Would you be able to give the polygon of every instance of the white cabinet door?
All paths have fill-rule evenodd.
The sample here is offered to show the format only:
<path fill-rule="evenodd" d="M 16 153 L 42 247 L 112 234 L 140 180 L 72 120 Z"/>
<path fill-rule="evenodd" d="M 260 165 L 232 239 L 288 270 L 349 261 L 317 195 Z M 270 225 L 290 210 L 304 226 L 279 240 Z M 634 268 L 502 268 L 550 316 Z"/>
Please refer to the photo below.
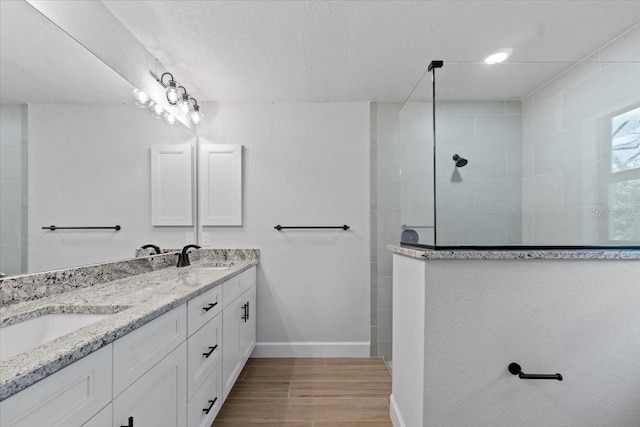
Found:
<path fill-rule="evenodd" d="M 113 424 L 113 408 L 111 403 L 106 407 L 104 408 L 97 414 L 86 423 L 81 426 L 83 427 L 111 427 Z"/>
<path fill-rule="evenodd" d="M 86 422 L 108 404 L 111 399 L 112 389 L 112 346 L 108 345 L 34 384 L 28 388 L 14 395 L 0 403 L 0 427 L 68 426 L 79 426 Z"/>
<path fill-rule="evenodd" d="M 246 304 L 245 315 L 240 327 L 240 354 L 242 365 L 244 365 L 254 349 L 256 341 L 256 309 L 256 286 L 254 285 L 249 288 L 240 298 L 242 303 Z"/>
<path fill-rule="evenodd" d="M 184 427 L 186 423 L 186 410 L 187 404 L 186 379 L 187 343 L 183 343 L 127 389 L 113 401 L 113 427 L 127 426 L 129 418 L 133 416 L 133 426 L 138 427 L 156 426 L 171 427 Z"/>
<path fill-rule="evenodd" d="M 159 317 L 115 341 L 113 345 L 113 396 L 117 396 L 138 378 L 140 377 L 181 343 L 185 341 L 187 336 L 187 328 L 186 303 Z"/>
<path fill-rule="evenodd" d="M 176 144 L 172 145 L 155 145 L 151 147 L 151 186 L 152 226 L 191 226 L 193 222 L 192 208 L 193 204 L 192 191 L 192 149 L 190 144 Z"/>
<path fill-rule="evenodd" d="M 243 311 L 241 306 L 245 303 L 242 298 L 238 298 L 223 309 L 223 354 L 222 358 L 223 378 L 223 386 L 224 388 L 223 397 L 225 401 L 235 382 L 238 377 L 242 367 L 241 362 L 239 342 L 241 324 Z"/>
<path fill-rule="evenodd" d="M 201 226 L 242 226 L 242 145 L 208 144 L 202 144 L 200 149 L 199 162 L 199 201 Z"/>

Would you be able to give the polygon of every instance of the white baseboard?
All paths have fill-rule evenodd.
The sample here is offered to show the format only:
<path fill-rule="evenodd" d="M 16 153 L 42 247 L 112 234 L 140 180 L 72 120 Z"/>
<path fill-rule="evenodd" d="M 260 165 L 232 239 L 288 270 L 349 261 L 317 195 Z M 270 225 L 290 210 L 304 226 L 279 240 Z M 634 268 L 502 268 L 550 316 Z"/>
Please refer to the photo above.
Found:
<path fill-rule="evenodd" d="M 267 357 L 370 357 L 370 342 L 258 342 L 251 356 L 256 358 Z"/>
<path fill-rule="evenodd" d="M 406 427 L 406 424 L 405 424 L 396 402 L 394 395 L 392 394 L 390 397 L 390 416 L 392 423 L 393 427 Z"/>

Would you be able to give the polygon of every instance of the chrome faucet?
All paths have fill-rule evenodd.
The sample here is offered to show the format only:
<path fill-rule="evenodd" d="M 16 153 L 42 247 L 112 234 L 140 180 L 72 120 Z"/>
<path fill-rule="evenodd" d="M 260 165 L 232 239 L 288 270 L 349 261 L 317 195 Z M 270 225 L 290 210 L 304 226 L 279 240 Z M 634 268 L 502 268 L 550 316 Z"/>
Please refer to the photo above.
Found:
<path fill-rule="evenodd" d="M 157 254 L 161 254 L 161 250 L 159 246 L 151 244 L 147 244 L 143 246 L 142 245 L 141 249 L 150 249 L 150 248 L 154 249 L 156 255 Z"/>
<path fill-rule="evenodd" d="M 200 249 L 202 247 L 194 244 L 190 244 L 183 247 L 182 252 L 178 254 L 178 258 L 177 267 L 185 267 L 190 265 L 189 255 L 188 254 L 188 250 L 192 248 L 196 249 Z"/>

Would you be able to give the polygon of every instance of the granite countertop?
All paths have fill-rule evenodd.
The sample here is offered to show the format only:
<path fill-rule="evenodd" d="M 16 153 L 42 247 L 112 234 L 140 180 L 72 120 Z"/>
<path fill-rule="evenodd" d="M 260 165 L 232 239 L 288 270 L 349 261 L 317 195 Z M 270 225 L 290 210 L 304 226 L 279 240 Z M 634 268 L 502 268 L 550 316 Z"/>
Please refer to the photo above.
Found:
<path fill-rule="evenodd" d="M 171 267 L 49 296 L 44 298 L 27 301 L 0 308 L 0 326 L 7 326 L 45 314 L 70 312 L 77 313 L 116 313 L 107 318 L 62 336 L 26 352 L 0 362 L 0 401 L 5 399 L 25 388 L 106 345 L 200 294 L 222 283 L 232 277 L 258 264 L 257 260 L 218 261 L 215 265 L 225 265 L 233 268 L 224 271 L 198 270 L 196 265 L 181 268 Z"/>
<path fill-rule="evenodd" d="M 608 249 L 599 249 L 551 250 L 537 249 L 507 250 L 436 250 L 396 245 L 388 245 L 387 249 L 394 253 L 411 257 L 423 260 L 479 260 L 520 259 L 544 259 L 589 260 L 640 260 L 640 250 Z"/>

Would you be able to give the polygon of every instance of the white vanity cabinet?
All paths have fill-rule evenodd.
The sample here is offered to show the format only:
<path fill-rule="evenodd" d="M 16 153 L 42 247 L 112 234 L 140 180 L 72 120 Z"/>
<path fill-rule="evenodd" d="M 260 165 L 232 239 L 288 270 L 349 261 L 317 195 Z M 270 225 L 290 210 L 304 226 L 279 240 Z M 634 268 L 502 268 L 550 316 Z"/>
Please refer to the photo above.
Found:
<path fill-rule="evenodd" d="M 1 427 L 68 426 L 80 426 L 88 421 L 111 401 L 112 395 L 112 345 L 110 344 L 53 374 L 45 378 L 32 386 L 5 400 L 0 403 L 0 423 Z"/>
<path fill-rule="evenodd" d="M 253 267 L 162 315 L 0 403 L 0 427 L 69 426 L 104 427 L 140 427 L 151 426 L 174 427 L 210 427 L 255 346 L 256 268 Z"/>

